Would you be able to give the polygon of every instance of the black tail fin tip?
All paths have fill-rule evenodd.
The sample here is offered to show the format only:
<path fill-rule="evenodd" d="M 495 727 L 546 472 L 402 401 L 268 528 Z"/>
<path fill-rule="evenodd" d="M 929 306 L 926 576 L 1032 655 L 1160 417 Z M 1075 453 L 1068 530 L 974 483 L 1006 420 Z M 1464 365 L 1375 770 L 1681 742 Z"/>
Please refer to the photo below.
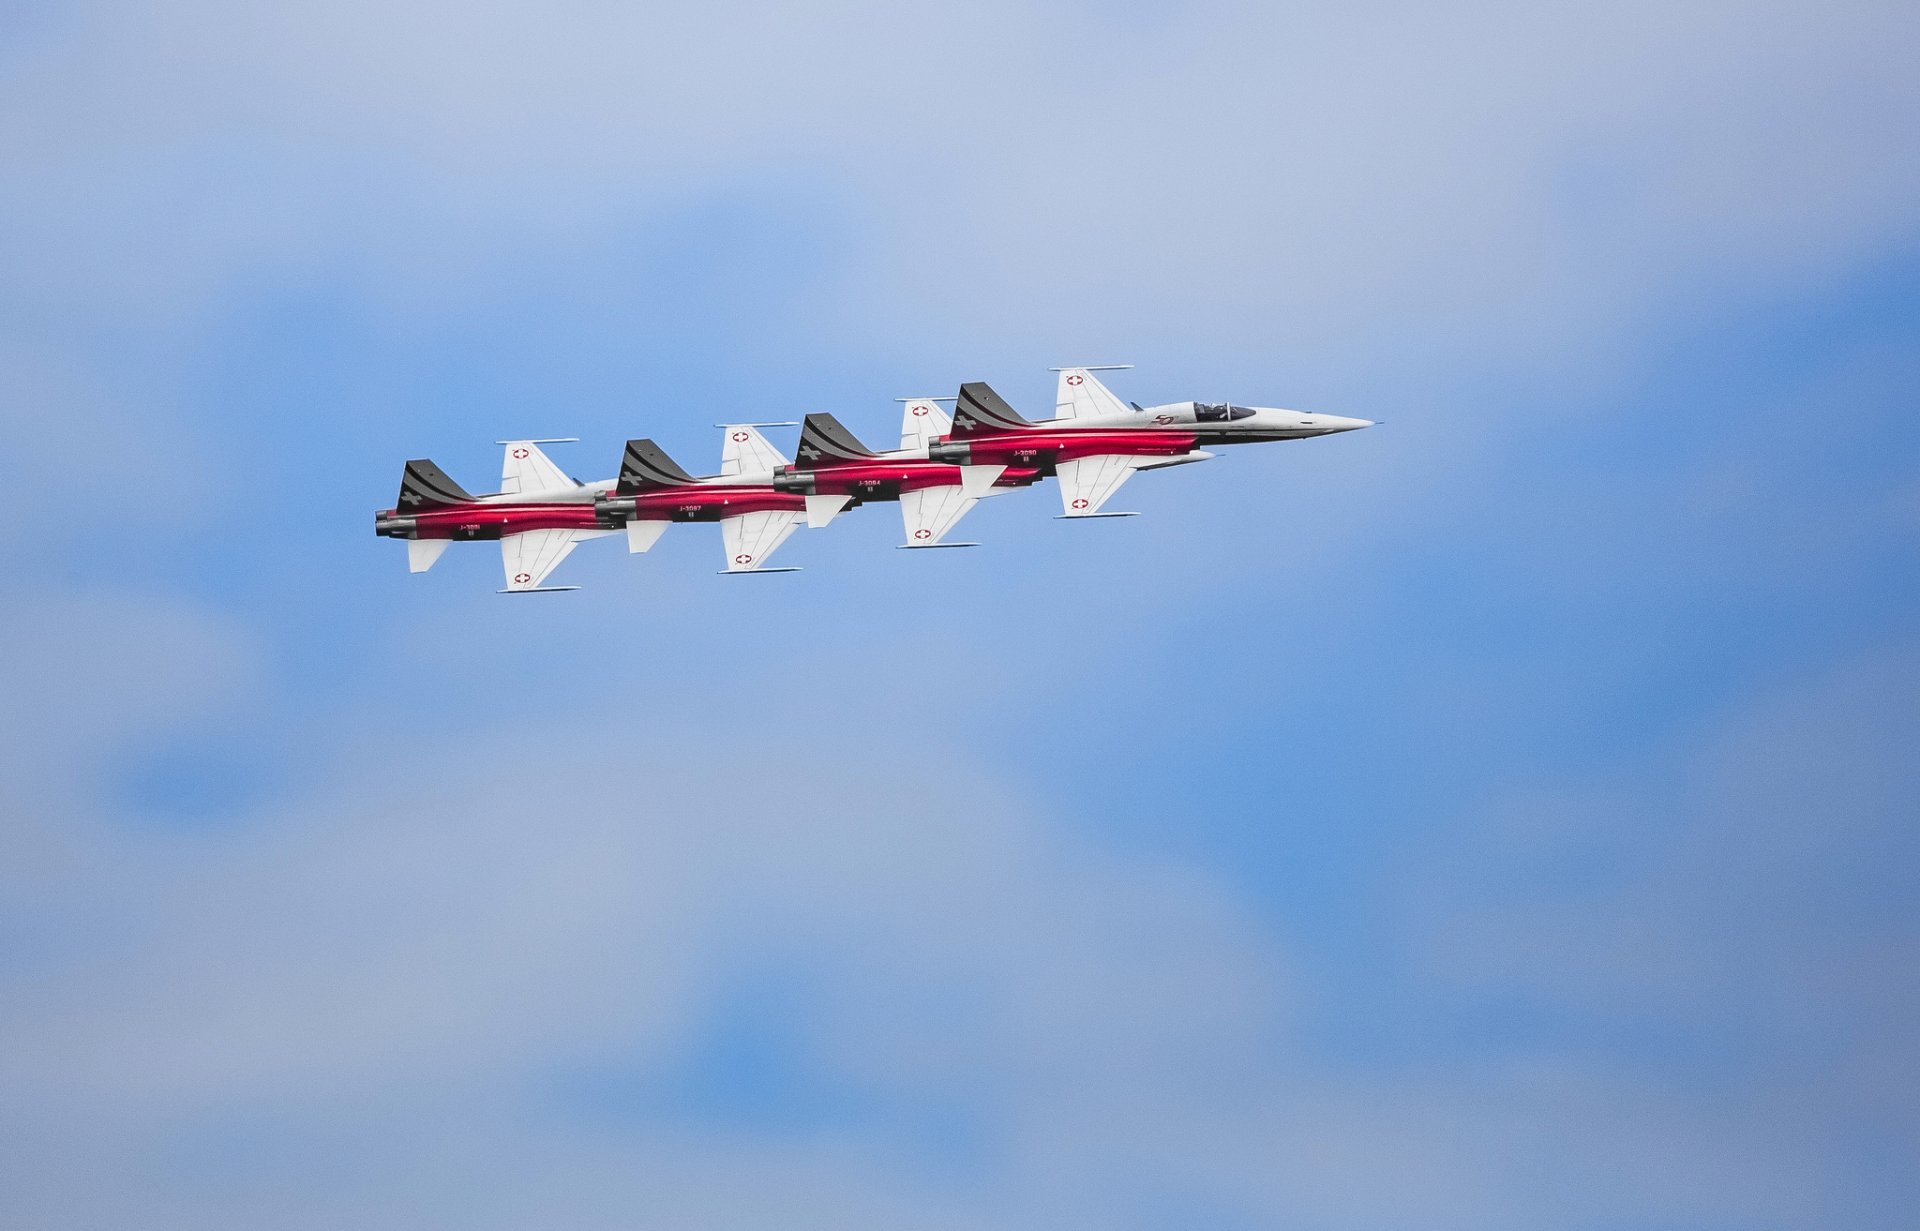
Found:
<path fill-rule="evenodd" d="M 961 435 L 979 435 L 1030 427 L 1031 423 L 1016 411 L 985 382 L 969 382 L 961 386 L 953 421 L 955 433 Z"/>
<path fill-rule="evenodd" d="M 863 444 L 831 414 L 816 413 L 806 415 L 796 456 L 796 465 L 806 468 L 838 460 L 856 460 L 875 457 L 874 453 Z"/>
<path fill-rule="evenodd" d="M 403 510 L 429 506 L 453 505 L 471 502 L 474 498 L 457 484 L 431 460 L 416 459 L 407 461 L 396 507 Z"/>
<path fill-rule="evenodd" d="M 693 483 L 697 481 L 675 462 L 651 439 L 629 440 L 623 459 L 617 489 L 622 494 L 652 488 L 679 486 Z"/>

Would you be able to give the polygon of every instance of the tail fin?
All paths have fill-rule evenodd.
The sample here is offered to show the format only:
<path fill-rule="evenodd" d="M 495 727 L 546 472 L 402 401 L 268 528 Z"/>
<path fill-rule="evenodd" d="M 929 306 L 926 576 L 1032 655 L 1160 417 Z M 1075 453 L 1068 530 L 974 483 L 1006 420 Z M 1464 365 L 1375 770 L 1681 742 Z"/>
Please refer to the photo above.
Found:
<path fill-rule="evenodd" d="M 416 459 L 406 463 L 396 508 L 403 511 L 426 507 L 455 505 L 473 502 L 473 497 L 450 478 L 432 460 Z"/>
<path fill-rule="evenodd" d="M 953 434 L 958 437 L 976 437 L 1015 431 L 1033 426 L 984 382 L 968 382 L 961 387 L 953 423 Z"/>
<path fill-rule="evenodd" d="M 1110 367 L 1084 367 L 1059 369 L 1056 404 L 1056 418 L 1068 419 L 1127 415 L 1128 407 L 1091 373 L 1096 371 L 1121 370 L 1131 365 L 1114 365 Z"/>
<path fill-rule="evenodd" d="M 804 469 L 835 461 L 847 461 L 871 458 L 876 456 L 831 414 L 812 413 L 805 416 L 795 464 Z"/>
<path fill-rule="evenodd" d="M 697 481 L 669 457 L 650 439 L 628 440 L 616 489 L 619 494 L 630 494 L 644 490 L 688 485 Z"/>
<path fill-rule="evenodd" d="M 918 398 L 905 400 L 900 446 L 902 450 L 924 450 L 936 439 L 949 433 L 952 429 L 951 420 L 937 403 L 937 399 Z"/>

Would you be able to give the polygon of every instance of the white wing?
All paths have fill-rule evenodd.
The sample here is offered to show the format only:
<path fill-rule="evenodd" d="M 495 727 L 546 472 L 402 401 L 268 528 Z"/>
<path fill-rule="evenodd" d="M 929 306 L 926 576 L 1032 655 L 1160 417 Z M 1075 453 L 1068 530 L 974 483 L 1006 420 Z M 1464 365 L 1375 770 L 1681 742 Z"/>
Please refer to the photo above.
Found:
<path fill-rule="evenodd" d="M 978 501 L 966 494 L 959 484 L 912 490 L 902 493 L 899 500 L 908 547 L 926 547 L 936 545 Z"/>
<path fill-rule="evenodd" d="M 1096 513 L 1133 472 L 1135 458 L 1122 455 L 1101 455 L 1062 462 L 1056 468 L 1065 517 L 1088 516 Z"/>
<path fill-rule="evenodd" d="M 504 495 L 529 495 L 537 493 L 558 492 L 580 486 L 556 465 L 533 441 L 505 441 L 500 493 Z"/>
<path fill-rule="evenodd" d="M 774 552 L 796 528 L 804 515 L 797 511 L 776 510 L 747 513 L 725 518 L 721 522 L 728 572 L 754 571 L 763 567 Z"/>
<path fill-rule="evenodd" d="M 768 474 L 777 468 L 788 464 L 788 460 L 756 428 L 746 425 L 728 425 L 723 428 L 723 449 L 720 477 Z"/>
<path fill-rule="evenodd" d="M 901 449 L 907 451 L 925 450 L 935 438 L 951 432 L 951 421 L 937 403 L 927 399 L 915 399 L 906 403 L 903 413 Z"/>
<path fill-rule="evenodd" d="M 1127 414 L 1131 409 L 1100 382 L 1088 368 L 1070 368 L 1061 370 L 1057 384 L 1056 417 L 1062 419 L 1105 417 Z"/>
<path fill-rule="evenodd" d="M 500 540 L 507 591 L 514 592 L 535 589 L 574 548 L 581 541 L 617 532 L 603 530 L 541 529 L 505 536 Z"/>

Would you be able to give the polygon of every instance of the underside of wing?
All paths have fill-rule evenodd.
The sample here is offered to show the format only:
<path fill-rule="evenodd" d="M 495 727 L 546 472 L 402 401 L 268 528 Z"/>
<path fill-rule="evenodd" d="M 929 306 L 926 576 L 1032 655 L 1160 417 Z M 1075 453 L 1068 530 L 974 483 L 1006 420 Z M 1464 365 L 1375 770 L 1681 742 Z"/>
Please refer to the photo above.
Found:
<path fill-rule="evenodd" d="M 1096 514 L 1133 472 L 1135 458 L 1123 455 L 1099 455 L 1060 463 L 1057 468 L 1057 476 L 1065 517 L 1090 516 Z"/>
<path fill-rule="evenodd" d="M 563 471 L 532 441 L 505 441 L 500 494 L 521 496 L 565 491 L 580 486 Z"/>
<path fill-rule="evenodd" d="M 774 510 L 748 513 L 722 519 L 721 525 L 728 572 L 754 571 L 763 568 L 774 552 L 791 535 L 804 516 L 798 511 Z"/>
<path fill-rule="evenodd" d="M 934 547 L 978 501 L 966 494 L 962 486 L 956 484 L 936 487 L 923 488 L 902 493 L 900 503 L 906 538 L 905 547 Z"/>
<path fill-rule="evenodd" d="M 507 590 L 513 592 L 539 589 L 543 581 L 584 537 L 598 537 L 600 532 L 563 529 L 543 529 L 505 536 L 500 541 Z"/>

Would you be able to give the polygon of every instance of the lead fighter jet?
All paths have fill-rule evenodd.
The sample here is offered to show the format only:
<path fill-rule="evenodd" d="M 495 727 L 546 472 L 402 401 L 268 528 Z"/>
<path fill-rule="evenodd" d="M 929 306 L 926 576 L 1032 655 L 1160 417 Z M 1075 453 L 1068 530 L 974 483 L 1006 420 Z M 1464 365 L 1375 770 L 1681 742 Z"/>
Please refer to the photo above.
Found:
<path fill-rule="evenodd" d="M 928 459 L 928 445 L 950 430 L 950 422 L 937 404 L 938 398 L 905 399 L 900 449 L 878 454 L 865 446 L 831 414 L 807 414 L 794 463 L 775 472 L 774 487 L 806 496 L 810 525 L 824 525 L 842 509 L 865 502 L 897 501 L 902 513 L 907 548 L 972 546 L 943 543 L 942 539 L 983 496 L 1033 483 L 1042 476 L 1037 468 L 1000 465 L 960 466 Z"/>
<path fill-rule="evenodd" d="M 1147 408 L 1122 402 L 1092 375 L 1101 368 L 1060 368 L 1055 419 L 1036 423 L 1025 419 L 984 383 L 967 383 L 961 389 L 951 432 L 929 448 L 930 458 L 959 465 L 1035 466 L 1058 477 L 1065 518 L 1132 515 L 1100 511 L 1133 472 L 1207 460 L 1214 456 L 1199 446 L 1302 439 L 1372 426 L 1369 420 L 1279 409 L 1186 401 Z"/>
<path fill-rule="evenodd" d="M 410 572 L 429 570 L 452 541 L 499 540 L 508 593 L 577 589 L 571 586 L 543 587 L 540 582 L 582 541 L 615 533 L 598 520 L 592 501 L 605 484 L 583 484 L 557 467 L 538 446 L 560 441 L 527 439 L 498 442 L 505 446 L 500 492 L 481 496 L 470 495 L 430 460 L 418 459 L 406 463 L 396 507 L 376 513 L 376 535 L 406 540 Z"/>

